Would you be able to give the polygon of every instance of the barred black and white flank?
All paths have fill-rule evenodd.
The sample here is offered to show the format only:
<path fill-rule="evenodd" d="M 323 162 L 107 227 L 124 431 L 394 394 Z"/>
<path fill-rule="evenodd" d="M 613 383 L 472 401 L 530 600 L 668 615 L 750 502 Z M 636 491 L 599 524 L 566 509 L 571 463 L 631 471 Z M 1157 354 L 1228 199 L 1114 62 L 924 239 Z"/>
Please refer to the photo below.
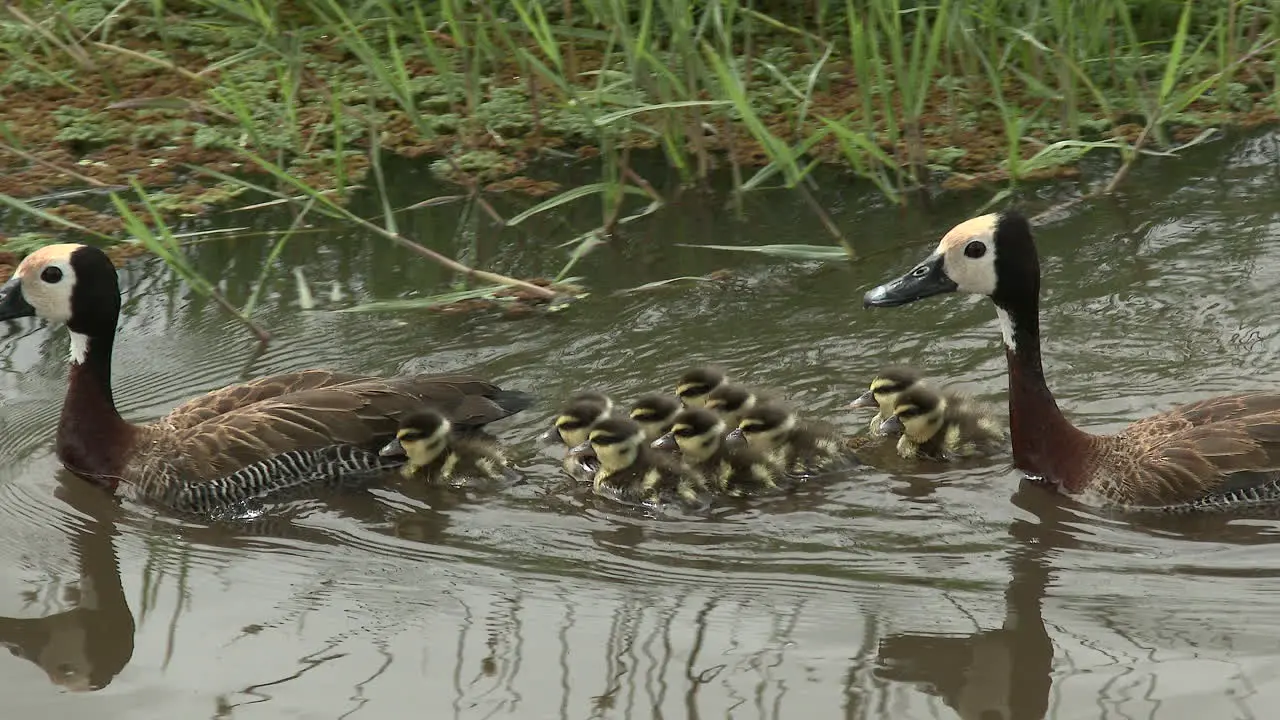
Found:
<path fill-rule="evenodd" d="M 249 465 L 233 473 L 213 480 L 174 486 L 168 504 L 178 511 L 206 514 L 249 500 L 273 499 L 280 500 L 294 494 L 302 494 L 318 489 L 337 489 L 363 486 L 388 471 L 397 469 L 405 463 L 404 457 L 384 457 L 375 452 L 348 445 L 334 445 L 315 449 L 288 451 L 271 458 Z"/>

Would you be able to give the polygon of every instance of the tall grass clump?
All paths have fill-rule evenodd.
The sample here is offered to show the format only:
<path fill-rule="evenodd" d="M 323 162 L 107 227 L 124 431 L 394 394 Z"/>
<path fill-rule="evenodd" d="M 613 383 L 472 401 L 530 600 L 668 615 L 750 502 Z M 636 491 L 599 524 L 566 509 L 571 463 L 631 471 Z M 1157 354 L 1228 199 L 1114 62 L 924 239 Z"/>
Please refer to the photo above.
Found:
<path fill-rule="evenodd" d="M 145 4 L 110 0 L 22 1 L 0 10 L 0 83 L 7 97 L 76 99 L 58 118 L 57 143 L 92 147 L 106 135 L 136 145 L 153 136 L 195 148 L 184 168 L 232 192 L 254 189 L 306 213 L 321 213 L 408 247 L 468 279 L 550 295 L 547 289 L 470 267 L 404 237 L 385 193 L 379 218 L 358 217 L 345 208 L 351 186 L 372 180 L 375 191 L 388 182 L 377 163 L 381 152 L 431 156 L 435 170 L 462 187 L 456 198 L 424 198 L 412 206 L 465 200 L 493 223 L 520 228 L 528 219 L 575 203 L 598 202 L 599 226 L 566 241 L 564 277 L 582 255 L 634 220 L 659 209 L 666 199 L 632 162 L 638 151 L 658 152 L 686 185 L 704 185 L 722 168 L 732 180 L 731 203 L 771 189 L 801 193 L 849 258 L 855 249 L 812 195 L 815 166 L 838 164 L 897 204 L 908 205 L 922 189 L 986 184 L 1004 192 L 1017 183 L 1058 173 L 1090 152 L 1114 153 L 1120 170 L 1099 189 L 1112 192 L 1140 156 L 1171 155 L 1232 123 L 1274 121 L 1279 110 L 1280 4 L 1273 0 L 1097 0 L 939 0 L 926 4 L 894 0 L 816 0 L 801 4 L 756 0 L 372 0 L 355 4 L 331 0 L 152 0 Z M 588 153 L 599 161 L 599 179 L 539 200 L 513 217 L 504 217 L 488 199 L 505 181 L 537 169 L 534 159 Z M 0 109 L 0 150 L 24 167 L 43 162 L 40 133 L 25 131 L 16 114 Z M 173 131 L 111 125 L 145 117 Z M 152 227 L 164 213 L 144 213 Z"/>

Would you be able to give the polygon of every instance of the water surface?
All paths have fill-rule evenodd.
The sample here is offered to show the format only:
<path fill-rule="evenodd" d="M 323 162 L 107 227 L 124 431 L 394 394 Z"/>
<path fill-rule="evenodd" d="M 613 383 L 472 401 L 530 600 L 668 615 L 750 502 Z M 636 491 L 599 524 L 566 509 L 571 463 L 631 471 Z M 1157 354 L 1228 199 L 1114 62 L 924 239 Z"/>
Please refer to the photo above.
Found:
<path fill-rule="evenodd" d="M 868 417 L 842 409 L 884 362 L 910 362 L 1002 406 L 1006 376 L 990 305 L 952 296 L 893 310 L 862 311 L 862 290 L 906 269 L 984 198 L 954 197 L 902 213 L 841 177 L 829 177 L 821 199 L 864 256 L 854 267 L 784 264 L 678 245 L 827 241 L 806 207 L 784 192 L 752 196 L 746 221 L 734 220 L 720 194 L 695 192 L 629 228 L 626 241 L 598 250 L 578 267 L 593 296 L 559 313 L 511 319 L 411 311 L 365 315 L 330 312 L 353 302 L 429 294 L 447 289 L 441 271 L 379 241 L 328 227 L 290 242 L 266 291 L 259 317 L 278 337 L 260 358 L 241 329 L 150 260 L 122 270 L 126 301 L 115 371 L 119 405 L 131 420 L 151 419 L 189 396 L 253 375 L 319 366 L 363 372 L 475 371 L 543 397 L 532 410 L 493 426 L 531 483 L 496 494 L 463 496 L 394 484 L 366 495 L 297 502 L 243 528 L 186 521 L 110 498 L 61 472 L 51 451 L 69 351 L 65 333 L 23 321 L 0 328 L 0 638 L 14 655 L 0 658 L 0 709 L 5 717 L 464 718 L 1179 718 L 1267 716 L 1280 698 L 1280 525 L 1268 519 L 1135 521 L 1020 486 L 1007 457 L 951 469 L 891 461 L 788 497 L 721 507 L 709 516 L 649 516 L 579 494 L 558 475 L 556 454 L 534 444 L 557 400 L 579 387 L 599 387 L 622 399 L 670 385 L 685 366 L 710 360 L 794 398 L 808 413 L 858 430 Z M 1265 135 L 1229 140 L 1178 161 L 1144 162 L 1120 198 L 1095 202 L 1038 230 L 1045 274 L 1044 347 L 1051 386 L 1075 423 L 1102 433 L 1169 405 L 1239 389 L 1280 386 L 1275 300 L 1280 278 L 1280 137 Z M 407 217 L 403 230 L 473 262 L 526 276 L 556 273 L 564 255 L 552 245 L 588 228 L 599 207 L 589 202 L 515 232 L 472 223 L 455 233 L 458 208 L 437 208 Z M 202 244 L 197 264 L 242 303 L 268 254 L 264 239 Z M 617 295 L 647 281 L 731 268 L 734 281 Z M 445 192 L 419 168 L 400 169 L 398 206 Z M 239 213 L 191 223 L 271 229 L 289 225 L 282 215 Z M 320 306 L 302 313 L 291 268 L 304 268 Z"/>

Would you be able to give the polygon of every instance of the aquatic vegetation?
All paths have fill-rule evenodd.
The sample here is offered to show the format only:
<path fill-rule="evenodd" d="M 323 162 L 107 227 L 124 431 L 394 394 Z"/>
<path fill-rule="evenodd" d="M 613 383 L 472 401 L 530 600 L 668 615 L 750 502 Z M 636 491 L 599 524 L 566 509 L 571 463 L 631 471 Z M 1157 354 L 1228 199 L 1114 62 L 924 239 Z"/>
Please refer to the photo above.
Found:
<path fill-rule="evenodd" d="M 1219 5 L 1181 0 L 1113 0 L 1083 5 L 1063 0 L 940 2 L 925 7 L 897 0 L 821 0 L 801 15 L 778 3 L 618 0 L 412 3 L 262 0 L 246 5 L 209 0 L 136 4 L 91 0 L 46 4 L 26 1 L 0 12 L 0 151 L 0 194 L 29 199 L 89 179 L 101 185 L 190 196 L 150 203 L 159 224 L 208 206 L 205 191 L 250 190 L 369 230 L 369 221 L 344 209 L 355 184 L 384 185 L 378 154 L 430 157 L 433 171 L 459 184 L 479 212 L 503 224 L 590 198 L 600 202 L 600 227 L 566 243 L 565 272 L 618 226 L 659 208 L 664 199 L 631 163 L 633 150 L 658 151 L 687 184 L 703 183 L 716 168 L 729 168 L 739 208 L 748 194 L 781 186 L 800 194 L 829 230 L 837 257 L 854 257 L 854 247 L 809 193 L 815 166 L 834 162 L 903 205 L 921 188 L 987 186 L 1004 194 L 1025 180 L 1073 174 L 1080 158 L 1099 152 L 1120 154 L 1121 168 L 1099 191 L 1113 191 L 1142 155 L 1169 155 L 1210 138 L 1219 127 L 1275 122 L 1279 110 L 1280 14 L 1268 0 L 1239 0 Z M 484 194 L 538 188 L 536 158 L 568 151 L 598 160 L 600 182 L 563 191 L 511 219 L 497 213 Z M 379 233 L 399 239 L 394 208 L 384 204 Z M 463 275 L 473 271 L 452 259 L 426 256 Z M 520 287 L 520 280 L 490 277 L 500 286 Z"/>

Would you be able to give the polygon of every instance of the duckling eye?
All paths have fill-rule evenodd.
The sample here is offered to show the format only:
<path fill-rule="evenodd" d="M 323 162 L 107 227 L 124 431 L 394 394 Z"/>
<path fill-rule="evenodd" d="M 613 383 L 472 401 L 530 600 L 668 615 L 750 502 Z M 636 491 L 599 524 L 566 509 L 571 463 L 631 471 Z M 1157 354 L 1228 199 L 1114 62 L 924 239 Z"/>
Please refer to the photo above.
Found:
<path fill-rule="evenodd" d="M 418 431 L 407 431 L 400 433 L 399 438 L 403 441 L 417 441 L 422 440 L 426 435 Z"/>
<path fill-rule="evenodd" d="M 580 421 L 570 419 L 572 420 L 567 420 L 557 423 L 557 427 L 564 430 L 573 430 L 580 429 L 585 423 Z"/>
<path fill-rule="evenodd" d="M 615 436 L 602 435 L 598 436 L 595 436 L 591 438 L 590 442 L 595 445 L 606 446 L 613 445 L 621 442 L 621 439 Z"/>
<path fill-rule="evenodd" d="M 983 257 L 985 254 L 987 249 L 985 243 L 975 240 L 967 244 L 964 249 L 963 252 L 966 257 L 973 259 L 977 259 Z"/>
<path fill-rule="evenodd" d="M 59 268 L 54 266 L 50 266 L 43 269 L 40 275 L 41 280 L 48 284 L 57 284 L 63 277 L 63 271 Z"/>

